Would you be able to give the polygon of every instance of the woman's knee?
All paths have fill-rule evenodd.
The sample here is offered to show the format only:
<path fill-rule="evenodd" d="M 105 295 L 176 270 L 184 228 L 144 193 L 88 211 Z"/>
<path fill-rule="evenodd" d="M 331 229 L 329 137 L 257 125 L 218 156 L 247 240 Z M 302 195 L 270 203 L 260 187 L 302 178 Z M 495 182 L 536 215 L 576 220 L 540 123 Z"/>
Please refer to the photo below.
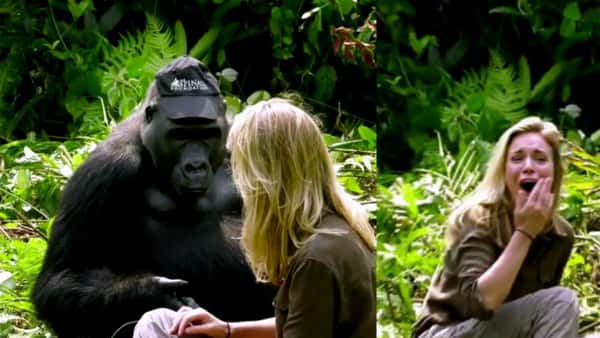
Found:
<path fill-rule="evenodd" d="M 558 309 L 554 306 L 560 304 L 564 311 L 564 312 L 569 313 L 574 315 L 578 315 L 579 311 L 579 305 L 577 295 L 574 290 L 568 288 L 557 286 L 541 290 L 537 292 L 543 293 L 545 301 L 540 305 L 545 306 L 549 306 L 549 310 L 555 311 Z"/>
<path fill-rule="evenodd" d="M 134 330 L 134 338 L 141 337 L 168 337 L 168 331 L 177 312 L 167 308 L 158 308 L 144 313 L 137 323 Z"/>
<path fill-rule="evenodd" d="M 160 320 L 164 318 L 169 318 L 173 316 L 176 312 L 170 309 L 166 308 L 159 308 L 146 312 L 140 319 L 140 321 L 144 321 L 144 322 L 148 321 L 150 322 Z"/>

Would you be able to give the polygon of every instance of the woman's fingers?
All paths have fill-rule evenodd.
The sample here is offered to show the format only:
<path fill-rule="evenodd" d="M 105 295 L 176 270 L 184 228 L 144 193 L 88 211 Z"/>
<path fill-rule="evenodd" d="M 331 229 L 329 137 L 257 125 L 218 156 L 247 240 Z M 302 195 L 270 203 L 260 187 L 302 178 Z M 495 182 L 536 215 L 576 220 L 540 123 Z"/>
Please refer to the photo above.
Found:
<path fill-rule="evenodd" d="M 216 336 L 216 333 L 218 330 L 217 324 L 213 323 L 206 323 L 208 324 L 200 325 L 195 325 L 186 327 L 183 333 L 183 335 L 194 335 L 194 336 L 198 335 L 203 334 L 207 336 L 212 337 Z"/>
<path fill-rule="evenodd" d="M 551 177 L 540 178 L 530 194 L 521 189 L 517 193 L 515 209 L 515 222 L 517 222 L 517 226 L 523 227 L 532 233 L 536 234 L 543 230 L 551 216 L 554 199 L 554 195 L 552 191 L 552 183 L 553 181 Z"/>
<path fill-rule="evenodd" d="M 539 202 L 540 198 L 540 196 L 544 190 L 545 188 L 546 182 L 546 178 L 541 178 L 534 187 L 529 197 L 528 202 L 532 205 L 534 205 Z"/>
<path fill-rule="evenodd" d="M 198 324 L 199 325 L 205 322 L 210 321 L 211 318 L 208 314 L 204 309 L 200 308 L 186 311 L 180 311 L 178 317 L 174 321 L 173 325 L 170 330 L 171 334 L 179 335 L 179 336 L 183 335 L 187 327 L 194 324 Z"/>
<path fill-rule="evenodd" d="M 521 189 L 519 189 L 517 193 L 516 204 L 516 208 L 517 210 L 521 210 L 524 207 L 528 200 L 528 196 L 526 191 Z"/>

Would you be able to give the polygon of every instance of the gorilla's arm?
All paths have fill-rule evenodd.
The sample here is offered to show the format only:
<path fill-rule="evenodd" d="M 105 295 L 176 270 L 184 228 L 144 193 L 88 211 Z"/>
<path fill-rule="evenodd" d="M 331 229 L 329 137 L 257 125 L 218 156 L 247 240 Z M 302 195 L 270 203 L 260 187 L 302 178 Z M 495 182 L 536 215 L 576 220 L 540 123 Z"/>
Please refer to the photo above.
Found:
<path fill-rule="evenodd" d="M 113 330 L 124 322 L 137 319 L 128 317 L 159 306 L 177 307 L 176 299 L 165 292 L 147 275 L 136 274 L 126 262 L 136 259 L 135 254 L 141 254 L 133 236 L 139 230 L 131 208 L 136 208 L 136 196 L 130 192 L 136 191 L 142 154 L 135 140 L 120 139 L 118 134 L 107 142 L 100 144 L 85 163 L 78 169 L 65 187 L 62 200 L 52 230 L 43 266 L 33 290 L 32 297 L 39 317 L 48 321 L 59 336 L 110 336 Z M 118 272 L 127 271 L 127 275 Z"/>

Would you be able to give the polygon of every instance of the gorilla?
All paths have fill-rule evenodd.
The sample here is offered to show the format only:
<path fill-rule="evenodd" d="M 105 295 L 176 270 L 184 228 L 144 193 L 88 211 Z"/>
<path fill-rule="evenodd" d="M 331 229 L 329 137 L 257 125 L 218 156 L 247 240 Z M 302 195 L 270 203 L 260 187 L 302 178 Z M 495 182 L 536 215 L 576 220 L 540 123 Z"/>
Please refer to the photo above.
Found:
<path fill-rule="evenodd" d="M 66 185 L 53 226 L 42 268 L 32 292 L 32 300 L 39 318 L 47 322 L 58 337 L 111 337 L 116 330 L 119 337 L 132 337 L 133 324 L 145 311 L 160 307 L 178 309 L 181 305 L 198 304 L 225 320 L 232 321 L 260 319 L 273 316 L 272 302 L 275 292 L 273 287 L 257 283 L 246 261 L 239 244 L 241 201 L 230 176 L 224 145 L 228 131 L 224 101 L 215 78 L 202 63 L 192 57 L 184 56 L 176 59 L 158 72 L 140 108 L 115 128 L 107 139 L 101 142 L 74 174 Z"/>

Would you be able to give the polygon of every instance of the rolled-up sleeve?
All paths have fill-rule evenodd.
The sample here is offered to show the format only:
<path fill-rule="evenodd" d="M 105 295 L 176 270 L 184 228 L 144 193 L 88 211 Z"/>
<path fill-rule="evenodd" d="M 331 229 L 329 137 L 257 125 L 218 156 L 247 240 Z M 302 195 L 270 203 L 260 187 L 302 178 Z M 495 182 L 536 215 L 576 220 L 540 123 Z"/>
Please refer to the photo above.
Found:
<path fill-rule="evenodd" d="M 492 315 L 494 311 L 485 308 L 481 294 L 477 282 L 479 277 L 490 268 L 496 258 L 496 248 L 492 239 L 484 230 L 477 229 L 469 232 L 465 235 L 454 249 L 450 258 L 455 262 L 458 294 L 457 295 L 457 307 L 463 318 L 470 318 L 489 319 Z"/>
<path fill-rule="evenodd" d="M 289 300 L 287 318 L 283 328 L 283 338 L 329 338 L 333 337 L 333 329 L 335 318 L 334 313 L 338 290 L 336 279 L 332 271 L 324 263 L 310 259 L 307 259 L 299 264 L 290 274 L 291 281 L 289 292 Z"/>

